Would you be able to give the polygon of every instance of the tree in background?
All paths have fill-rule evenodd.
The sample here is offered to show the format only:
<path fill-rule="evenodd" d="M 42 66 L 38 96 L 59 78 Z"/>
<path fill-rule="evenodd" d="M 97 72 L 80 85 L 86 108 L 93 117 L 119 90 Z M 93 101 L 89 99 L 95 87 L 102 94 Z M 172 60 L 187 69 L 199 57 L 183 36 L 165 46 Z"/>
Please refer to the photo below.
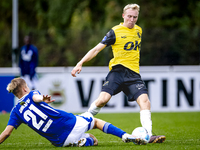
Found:
<path fill-rule="evenodd" d="M 39 48 L 39 62 L 40 66 L 74 66 L 79 59 L 92 47 L 98 42 L 100 42 L 105 34 L 109 31 L 112 26 L 119 24 L 122 20 L 121 16 L 123 7 L 131 1 L 127 0 L 59 0 L 55 1 L 43 0 L 19 0 L 19 47 L 23 45 L 23 37 L 31 32 L 34 40 L 33 42 Z M 143 28 L 141 65 L 199 65 L 200 61 L 200 46 L 199 42 L 200 36 L 200 1 L 195 0 L 191 1 L 184 0 L 180 2 L 173 0 L 166 1 L 162 0 L 148 1 L 135 0 L 134 3 L 141 5 L 140 17 L 137 24 Z M 0 67 L 11 67 L 12 65 L 11 55 L 12 16 L 12 1 L 1 0 L 0 5 L 1 9 L 0 14 L 1 19 L 0 26 Z M 112 57 L 111 48 L 108 47 L 95 58 L 85 65 L 96 66 L 101 66 L 108 65 L 108 60 Z"/>

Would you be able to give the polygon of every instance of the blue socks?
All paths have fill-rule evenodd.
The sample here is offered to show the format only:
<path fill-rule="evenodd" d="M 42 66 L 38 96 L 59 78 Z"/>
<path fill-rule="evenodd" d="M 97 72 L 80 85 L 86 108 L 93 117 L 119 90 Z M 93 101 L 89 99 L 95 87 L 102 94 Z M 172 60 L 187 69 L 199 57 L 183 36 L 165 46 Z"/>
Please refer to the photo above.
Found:
<path fill-rule="evenodd" d="M 104 127 L 103 128 L 103 132 L 105 133 L 114 135 L 120 137 L 118 138 L 122 138 L 122 134 L 123 135 L 127 132 L 125 132 L 119 128 L 115 126 L 110 123 L 105 123 Z M 87 139 L 86 137 L 86 142 L 84 146 L 93 146 L 94 144 L 94 139 L 90 137 L 88 137 Z"/>
<path fill-rule="evenodd" d="M 94 144 L 94 139 L 92 137 L 88 137 L 87 139 L 86 137 L 86 141 L 85 146 L 93 146 Z"/>
<path fill-rule="evenodd" d="M 105 133 L 114 135 L 120 137 L 118 138 L 122 138 L 122 135 L 126 133 L 127 132 L 125 132 L 122 130 L 118 128 L 110 123 L 105 123 L 104 127 L 103 128 L 103 132 Z"/>

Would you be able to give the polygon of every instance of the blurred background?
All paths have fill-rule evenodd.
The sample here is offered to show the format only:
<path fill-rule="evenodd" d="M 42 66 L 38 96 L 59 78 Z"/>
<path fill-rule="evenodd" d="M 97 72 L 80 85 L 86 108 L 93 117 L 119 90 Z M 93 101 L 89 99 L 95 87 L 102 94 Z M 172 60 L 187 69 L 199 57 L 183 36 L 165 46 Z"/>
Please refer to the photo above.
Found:
<path fill-rule="evenodd" d="M 18 48 L 12 49 L 12 0 L 0 0 L 0 6 L 1 10 L 0 15 L 1 20 L 0 25 L 0 67 L 12 67 L 12 51 L 16 56 L 16 62 L 18 58 L 19 48 L 24 44 L 23 42 L 24 36 L 30 34 L 33 38 L 33 44 L 37 46 L 39 54 L 39 66 L 42 67 L 69 66 L 73 66 L 85 55 L 87 51 L 100 42 L 106 33 L 114 26 L 123 21 L 122 17 L 122 11 L 124 6 L 130 3 L 137 3 L 141 6 L 139 17 L 137 24 L 142 27 L 143 31 L 142 39 L 141 60 L 141 65 L 147 66 L 156 65 L 200 65 L 200 0 L 184 0 L 180 1 L 176 0 L 155 0 L 151 1 L 143 0 L 136 0 L 132 1 L 128 0 L 18 0 Z M 86 66 L 107 66 L 112 54 L 111 47 L 108 47 L 95 58 L 86 64 Z"/>
<path fill-rule="evenodd" d="M 20 50 L 24 43 L 24 37 L 29 34 L 32 38 L 32 43 L 37 47 L 39 55 L 39 65 L 36 64 L 38 77 L 37 84 L 33 89 L 38 89 L 43 94 L 49 94 L 57 100 L 54 107 L 71 112 L 85 112 L 93 101 L 98 97 L 103 82 L 107 74 L 109 60 L 113 57 L 111 47 L 106 48 L 90 61 L 84 64 L 84 68 L 79 76 L 73 78 L 70 73 L 74 65 L 92 48 L 101 41 L 107 32 L 114 26 L 123 21 L 122 16 L 122 12 L 125 5 L 132 3 L 136 3 L 140 5 L 140 9 L 139 18 L 137 24 L 142 27 L 143 31 L 141 48 L 140 71 L 142 77 L 148 89 L 153 111 L 200 111 L 200 100 L 199 96 L 200 90 L 200 8 L 200 0 L 154 0 L 150 1 L 144 0 L 42 0 L 0 0 L 0 70 L 0 95 L 2 95 L 0 102 L 0 112 L 10 111 L 17 101 L 15 97 L 7 92 L 5 86 L 14 78 L 20 76 L 20 71 L 18 66 L 19 58 Z M 112 99 L 102 111 L 105 112 L 139 112 L 139 108 L 137 104 L 128 102 L 122 92 Z M 25 69 L 34 65 L 26 65 Z M 32 83 L 34 78 L 30 77 Z M 27 59 L 27 55 L 23 58 Z"/>

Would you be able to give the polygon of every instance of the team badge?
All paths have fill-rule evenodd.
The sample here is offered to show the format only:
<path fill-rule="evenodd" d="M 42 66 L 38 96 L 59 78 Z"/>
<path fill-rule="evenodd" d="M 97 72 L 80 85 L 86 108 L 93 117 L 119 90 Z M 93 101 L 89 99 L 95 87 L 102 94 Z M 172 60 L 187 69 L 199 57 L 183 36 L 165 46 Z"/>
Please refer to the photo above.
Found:
<path fill-rule="evenodd" d="M 61 81 L 53 81 L 52 83 L 53 87 L 49 90 L 51 92 L 49 92 L 51 96 L 52 99 L 55 99 L 55 101 L 51 103 L 51 104 L 55 106 L 59 106 L 63 104 L 66 100 L 66 98 L 64 92 L 64 88 L 61 87 Z"/>

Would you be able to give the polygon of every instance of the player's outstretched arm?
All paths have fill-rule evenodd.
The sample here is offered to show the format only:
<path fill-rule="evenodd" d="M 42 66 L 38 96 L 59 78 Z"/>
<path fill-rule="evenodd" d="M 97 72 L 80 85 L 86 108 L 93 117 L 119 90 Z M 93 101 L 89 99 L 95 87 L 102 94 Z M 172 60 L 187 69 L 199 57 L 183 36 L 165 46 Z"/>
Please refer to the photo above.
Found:
<path fill-rule="evenodd" d="M 43 94 L 43 101 L 46 103 L 51 103 L 55 101 L 54 98 L 52 101 L 51 96 L 52 95 L 48 95 L 44 96 Z"/>
<path fill-rule="evenodd" d="M 99 43 L 99 44 L 94 47 L 94 48 L 89 51 L 88 52 L 81 60 L 81 61 L 78 62 L 76 66 L 75 66 L 71 72 L 71 74 L 74 78 L 75 77 L 77 76 L 74 74 L 78 73 L 79 74 L 81 72 L 83 63 L 87 62 L 91 60 L 93 58 L 102 50 L 107 46 L 101 43 Z"/>
<path fill-rule="evenodd" d="M 41 102 L 50 103 L 55 101 L 56 100 L 51 100 L 51 96 L 48 95 L 44 96 L 46 95 L 41 96 L 43 95 L 33 95 L 33 97 L 32 97 L 34 102 Z"/>
<path fill-rule="evenodd" d="M 0 144 L 4 142 L 11 134 L 14 128 L 14 127 L 10 125 L 9 124 L 1 134 L 0 137 Z"/>

